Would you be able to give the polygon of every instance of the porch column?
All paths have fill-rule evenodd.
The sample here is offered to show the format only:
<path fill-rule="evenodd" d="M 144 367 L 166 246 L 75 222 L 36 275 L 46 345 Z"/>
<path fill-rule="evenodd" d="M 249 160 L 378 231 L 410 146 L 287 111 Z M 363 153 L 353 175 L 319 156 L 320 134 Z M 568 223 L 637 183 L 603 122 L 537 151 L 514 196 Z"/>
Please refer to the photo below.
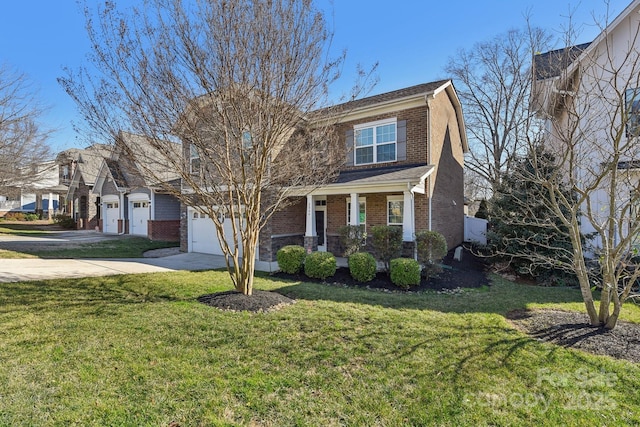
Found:
<path fill-rule="evenodd" d="M 358 193 L 351 193 L 350 196 L 350 200 L 351 208 L 349 221 L 351 225 L 359 225 L 359 204 Z"/>
<path fill-rule="evenodd" d="M 49 222 L 52 218 L 53 204 L 53 194 L 50 192 L 48 196 L 48 218 Z"/>
<path fill-rule="evenodd" d="M 306 223 L 304 241 L 304 247 L 307 253 L 310 253 L 318 249 L 318 239 L 316 231 L 315 216 L 315 205 L 313 195 L 308 194 L 306 198 Z"/>
<path fill-rule="evenodd" d="M 403 241 L 413 241 L 414 239 L 415 226 L 414 215 L 414 203 L 413 194 L 409 191 L 404 191 L 403 208 L 404 209 L 403 216 Z"/>

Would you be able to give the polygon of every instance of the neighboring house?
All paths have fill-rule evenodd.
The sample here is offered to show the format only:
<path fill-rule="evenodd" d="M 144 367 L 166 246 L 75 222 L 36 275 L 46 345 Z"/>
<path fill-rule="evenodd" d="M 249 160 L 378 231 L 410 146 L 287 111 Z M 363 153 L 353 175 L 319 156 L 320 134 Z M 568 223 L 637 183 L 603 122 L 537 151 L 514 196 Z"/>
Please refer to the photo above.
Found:
<path fill-rule="evenodd" d="M 59 212 L 60 205 L 59 204 L 60 195 L 66 193 L 66 187 L 59 185 L 58 166 L 54 159 L 49 161 L 44 161 L 35 165 L 29 170 L 21 174 L 22 178 L 17 178 L 2 190 L 3 194 L 0 194 L 0 217 L 4 217 L 9 212 L 35 213 L 44 218 L 50 218 Z"/>
<path fill-rule="evenodd" d="M 370 234 L 371 227 L 377 225 L 394 225 L 403 228 L 404 255 L 414 256 L 415 233 L 420 230 L 434 230 L 443 233 L 451 249 L 464 241 L 464 188 L 463 179 L 464 153 L 468 151 L 468 147 L 461 105 L 451 80 L 441 80 L 345 103 L 334 108 L 344 113 L 337 119 L 336 130 L 342 138 L 344 150 L 344 165 L 335 180 L 307 195 L 301 191 L 292 205 L 277 213 L 262 231 L 257 255 L 258 261 L 273 262 L 279 249 L 286 244 L 304 245 L 309 250 L 329 251 L 338 256 L 342 255 L 339 231 L 344 225 L 364 225 Z M 181 247 L 183 251 L 222 254 L 211 219 L 192 208 L 184 208 Z M 185 147 L 185 155 L 188 159 L 189 153 Z"/>
<path fill-rule="evenodd" d="M 95 144 L 83 150 L 76 149 L 66 150 L 58 155 L 60 166 L 60 180 L 68 186 L 68 191 L 66 197 L 68 205 L 67 210 L 75 220 L 77 229 L 98 229 L 101 213 L 100 198 L 92 191 L 101 165 L 104 159 L 110 157 L 111 151 L 108 146 L 101 144 Z"/>
<path fill-rule="evenodd" d="M 575 142 L 574 154 L 578 159 L 571 168 L 577 179 L 585 188 L 589 188 L 589 206 L 581 206 L 582 212 L 590 211 L 597 222 L 605 219 L 599 215 L 607 215 L 610 201 L 630 200 L 630 191 L 637 191 L 639 178 L 636 174 L 640 169 L 640 69 L 640 46 L 640 0 L 634 0 L 591 42 L 535 55 L 533 66 L 532 107 L 545 122 L 548 146 L 566 152 L 567 141 Z M 630 173 L 619 174 L 621 184 L 618 188 L 619 194 L 611 194 L 608 179 L 601 179 L 595 185 L 590 185 L 597 173 L 612 161 L 614 152 L 620 155 L 616 160 L 617 171 L 625 170 Z M 595 230 L 590 221 L 584 219 L 581 223 L 581 231 L 587 235 Z M 592 242 L 596 247 L 601 244 L 598 238 Z M 620 228 L 617 233 L 623 232 L 624 224 L 620 224 Z M 614 150 L 614 145 L 624 148 Z"/>
<path fill-rule="evenodd" d="M 160 183 L 148 177 L 145 172 L 146 168 L 156 166 L 149 164 L 142 165 L 122 153 L 117 140 L 110 158 L 103 159 L 98 171 L 95 184 L 92 193 L 100 200 L 101 208 L 101 214 L 100 227 L 103 233 L 114 234 L 129 234 L 143 236 L 155 240 L 179 241 L 180 231 L 180 203 L 174 196 L 165 191 Z M 144 138 L 127 133 L 121 132 L 117 139 L 126 138 L 135 140 L 135 145 L 143 151 L 145 146 Z M 179 185 L 177 174 L 172 174 L 159 171 L 155 175 L 164 175 L 165 181 Z"/>

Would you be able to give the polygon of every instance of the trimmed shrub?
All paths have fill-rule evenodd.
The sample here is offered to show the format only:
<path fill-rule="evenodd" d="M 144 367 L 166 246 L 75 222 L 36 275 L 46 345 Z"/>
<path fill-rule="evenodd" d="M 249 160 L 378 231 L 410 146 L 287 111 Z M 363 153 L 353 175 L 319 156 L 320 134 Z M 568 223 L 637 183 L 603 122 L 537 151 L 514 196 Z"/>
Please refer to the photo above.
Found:
<path fill-rule="evenodd" d="M 366 246 L 367 233 L 364 225 L 347 225 L 339 228 L 340 239 L 344 249 L 343 256 L 347 257 L 359 251 Z"/>
<path fill-rule="evenodd" d="M 375 278 L 377 270 L 377 264 L 375 258 L 370 253 L 364 252 L 357 252 L 348 257 L 348 264 L 349 270 L 352 277 L 359 282 L 368 282 Z"/>
<path fill-rule="evenodd" d="M 283 272 L 290 274 L 296 274 L 302 271 L 306 255 L 304 247 L 297 245 L 287 245 L 278 250 L 276 256 L 279 267 Z"/>
<path fill-rule="evenodd" d="M 40 219 L 39 215 L 34 213 L 26 213 L 24 216 L 25 221 L 35 221 L 39 219 Z"/>
<path fill-rule="evenodd" d="M 371 227 L 372 236 L 372 245 L 377 259 L 383 262 L 386 270 L 388 273 L 390 270 L 390 262 L 391 260 L 400 256 L 402 252 L 402 228 L 397 226 L 387 226 L 381 225 Z"/>
<path fill-rule="evenodd" d="M 65 229 L 75 229 L 76 224 L 73 218 L 69 216 L 65 215 L 55 215 L 53 218 L 54 223 L 58 224 L 61 227 Z"/>
<path fill-rule="evenodd" d="M 445 237 L 441 234 L 435 231 L 420 231 L 416 233 L 417 256 L 419 263 L 423 266 L 422 274 L 426 277 L 432 277 L 440 273 L 442 270 L 441 264 L 442 260 L 447 253 L 447 245 Z"/>
<path fill-rule="evenodd" d="M 8 212 L 4 217 L 6 220 L 11 221 L 24 221 L 26 220 L 25 215 L 24 213 L 20 212 Z"/>
<path fill-rule="evenodd" d="M 304 271 L 307 276 L 311 278 L 315 278 L 323 280 L 334 275 L 337 269 L 337 264 L 336 259 L 332 253 L 328 252 L 322 252 L 316 251 L 307 255 L 304 262 Z"/>
<path fill-rule="evenodd" d="M 408 258 L 395 258 L 390 261 L 390 265 L 391 281 L 397 286 L 406 289 L 413 285 L 419 285 L 421 276 L 419 263 L 416 260 Z"/>

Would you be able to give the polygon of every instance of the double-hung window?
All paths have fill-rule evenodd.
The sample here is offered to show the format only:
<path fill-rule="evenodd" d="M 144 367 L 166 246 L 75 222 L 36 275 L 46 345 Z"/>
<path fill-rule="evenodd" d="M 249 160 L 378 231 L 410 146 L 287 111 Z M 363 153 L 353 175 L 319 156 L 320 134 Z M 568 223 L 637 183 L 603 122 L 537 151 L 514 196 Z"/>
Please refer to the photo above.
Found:
<path fill-rule="evenodd" d="M 363 225 L 366 224 L 366 199 L 361 197 L 358 202 L 359 206 L 358 219 L 359 217 L 359 225 Z M 350 220 L 351 218 L 351 200 L 349 197 L 347 200 L 347 217 L 346 221 L 347 225 L 353 225 Z"/>
<path fill-rule="evenodd" d="M 626 134 L 628 138 L 640 136 L 640 88 L 635 88 L 631 89 L 627 89 L 625 92 L 626 116 Z"/>
<path fill-rule="evenodd" d="M 191 143 L 190 148 L 190 171 L 192 174 L 196 174 L 196 175 L 200 173 L 200 165 L 201 167 L 200 157 L 197 149 L 195 145 Z"/>
<path fill-rule="evenodd" d="M 360 165 L 390 162 L 395 161 L 397 157 L 397 119 L 393 118 L 378 121 L 355 126 L 354 129 L 355 153 L 355 164 Z"/>
<path fill-rule="evenodd" d="M 399 226 L 403 226 L 404 212 L 404 200 L 403 196 L 388 196 L 387 201 L 387 221 L 388 225 Z"/>

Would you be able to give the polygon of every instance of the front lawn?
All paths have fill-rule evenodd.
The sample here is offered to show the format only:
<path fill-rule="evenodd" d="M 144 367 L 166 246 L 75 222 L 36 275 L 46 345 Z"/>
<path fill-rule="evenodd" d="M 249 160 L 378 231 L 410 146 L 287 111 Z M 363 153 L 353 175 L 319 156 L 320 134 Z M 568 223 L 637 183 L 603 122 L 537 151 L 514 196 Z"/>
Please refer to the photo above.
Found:
<path fill-rule="evenodd" d="M 12 249 L 0 249 L 0 258 L 30 258 L 34 257 L 45 258 L 63 258 L 67 259 L 86 258 L 139 258 L 143 256 L 144 252 L 155 249 L 174 247 L 179 244 L 175 242 L 153 241 L 143 237 L 125 236 L 119 236 L 100 241 L 90 242 L 78 241 L 60 244 L 45 242 L 38 242 L 29 244 L 17 243 L 10 244 Z"/>
<path fill-rule="evenodd" d="M 278 291 L 296 299 L 297 303 L 273 313 L 254 314 L 219 311 L 196 301 L 197 296 L 231 288 L 225 272 L 181 272 L 2 284 L 0 294 L 0 425 L 79 425 L 158 426 L 243 425 L 366 426 L 435 425 L 631 425 L 640 423 L 640 369 L 637 365 L 538 342 L 515 330 L 504 317 L 512 309 L 543 307 L 582 310 L 579 292 L 575 289 L 530 287 L 495 278 L 491 288 L 450 295 L 433 293 L 393 294 L 315 284 L 279 281 L 263 276 L 256 279 L 257 289 Z M 630 305 L 625 308 L 626 320 L 640 321 L 640 309 Z"/>

